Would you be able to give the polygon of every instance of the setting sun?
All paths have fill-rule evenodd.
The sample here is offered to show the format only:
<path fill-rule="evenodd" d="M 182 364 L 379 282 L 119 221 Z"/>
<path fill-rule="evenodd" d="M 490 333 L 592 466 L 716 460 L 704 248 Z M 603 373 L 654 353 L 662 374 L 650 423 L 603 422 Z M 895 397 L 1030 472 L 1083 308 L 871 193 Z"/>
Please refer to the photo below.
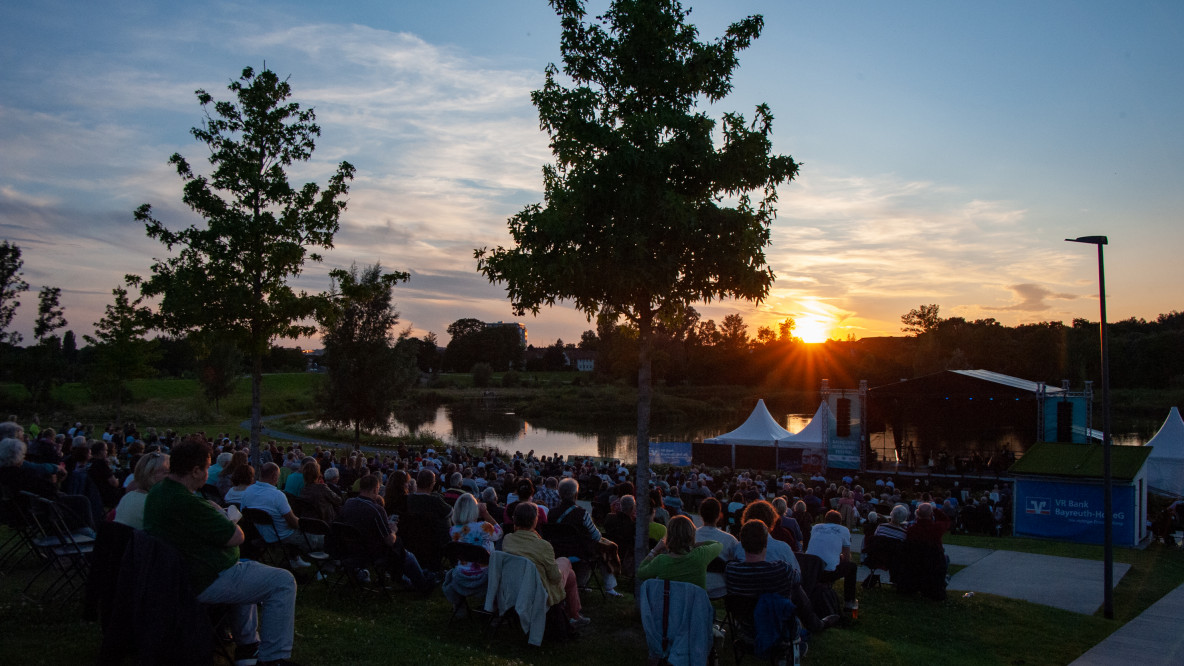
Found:
<path fill-rule="evenodd" d="M 806 343 L 821 343 L 826 341 L 830 336 L 830 327 L 833 322 L 814 318 L 809 318 L 798 321 L 794 332 L 796 336 Z"/>

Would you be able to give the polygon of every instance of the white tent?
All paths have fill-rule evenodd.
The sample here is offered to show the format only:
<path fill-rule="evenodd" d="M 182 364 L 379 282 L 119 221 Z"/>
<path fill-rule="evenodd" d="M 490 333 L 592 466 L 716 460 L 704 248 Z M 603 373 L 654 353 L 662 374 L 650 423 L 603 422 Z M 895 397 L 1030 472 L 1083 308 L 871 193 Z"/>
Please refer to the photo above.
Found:
<path fill-rule="evenodd" d="M 778 439 L 778 445 L 782 447 L 805 448 L 827 448 L 829 429 L 832 418 L 827 402 L 821 402 L 810 422 L 799 432 Z"/>
<path fill-rule="evenodd" d="M 778 424 L 769 412 L 763 400 L 760 399 L 747 420 L 738 428 L 732 431 L 716 437 L 705 439 L 703 443 L 712 444 L 772 446 L 781 438 L 791 436 L 790 432 Z"/>
<path fill-rule="evenodd" d="M 1166 420 L 1154 437 L 1144 445 L 1154 447 L 1148 458 L 1146 469 L 1149 489 L 1177 496 L 1184 496 L 1184 421 L 1177 407 L 1173 406 Z"/>

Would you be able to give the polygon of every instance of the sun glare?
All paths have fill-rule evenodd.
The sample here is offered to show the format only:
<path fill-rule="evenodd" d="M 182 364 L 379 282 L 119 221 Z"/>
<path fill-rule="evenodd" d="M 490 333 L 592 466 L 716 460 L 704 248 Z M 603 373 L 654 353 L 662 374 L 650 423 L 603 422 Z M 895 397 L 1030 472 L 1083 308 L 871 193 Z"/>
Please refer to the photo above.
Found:
<path fill-rule="evenodd" d="M 811 318 L 798 321 L 794 332 L 803 342 L 812 344 L 825 342 L 830 336 L 830 327 L 832 322 Z"/>

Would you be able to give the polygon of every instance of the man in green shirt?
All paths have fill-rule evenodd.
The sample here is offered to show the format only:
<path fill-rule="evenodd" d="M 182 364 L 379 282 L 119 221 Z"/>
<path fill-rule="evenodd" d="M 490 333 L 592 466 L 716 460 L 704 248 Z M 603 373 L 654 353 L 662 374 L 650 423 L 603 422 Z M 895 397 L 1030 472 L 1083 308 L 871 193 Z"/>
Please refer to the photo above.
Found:
<path fill-rule="evenodd" d="M 144 525 L 148 533 L 176 547 L 183 557 L 196 598 L 200 603 L 232 605 L 232 631 L 236 644 L 236 666 L 287 664 L 293 644 L 296 583 L 290 572 L 248 560 L 239 560 L 239 546 L 244 540 L 244 533 L 219 507 L 194 493 L 205 484 L 210 462 L 210 446 L 200 437 L 188 437 L 171 450 L 169 475 L 150 491 L 145 503 Z M 266 609 L 260 624 L 257 610 L 260 604 Z"/>

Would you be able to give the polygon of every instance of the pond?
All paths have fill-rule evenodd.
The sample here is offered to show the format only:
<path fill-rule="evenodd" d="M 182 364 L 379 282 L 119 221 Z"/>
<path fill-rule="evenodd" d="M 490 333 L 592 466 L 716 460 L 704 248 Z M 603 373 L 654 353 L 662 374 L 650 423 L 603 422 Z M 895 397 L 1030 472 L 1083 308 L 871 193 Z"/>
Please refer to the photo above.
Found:
<path fill-rule="evenodd" d="M 391 435 L 430 433 L 450 445 L 496 447 L 509 453 L 533 451 L 538 455 L 590 456 L 621 460 L 627 463 L 636 462 L 636 428 L 630 424 L 614 423 L 588 428 L 546 426 L 491 405 L 479 403 L 454 403 L 433 408 L 399 412 L 385 431 Z M 700 441 L 735 429 L 743 422 L 743 418 L 729 417 L 719 422 L 678 429 L 650 430 L 653 441 Z M 792 433 L 799 432 L 812 418 L 813 414 L 790 414 L 778 421 Z"/>

